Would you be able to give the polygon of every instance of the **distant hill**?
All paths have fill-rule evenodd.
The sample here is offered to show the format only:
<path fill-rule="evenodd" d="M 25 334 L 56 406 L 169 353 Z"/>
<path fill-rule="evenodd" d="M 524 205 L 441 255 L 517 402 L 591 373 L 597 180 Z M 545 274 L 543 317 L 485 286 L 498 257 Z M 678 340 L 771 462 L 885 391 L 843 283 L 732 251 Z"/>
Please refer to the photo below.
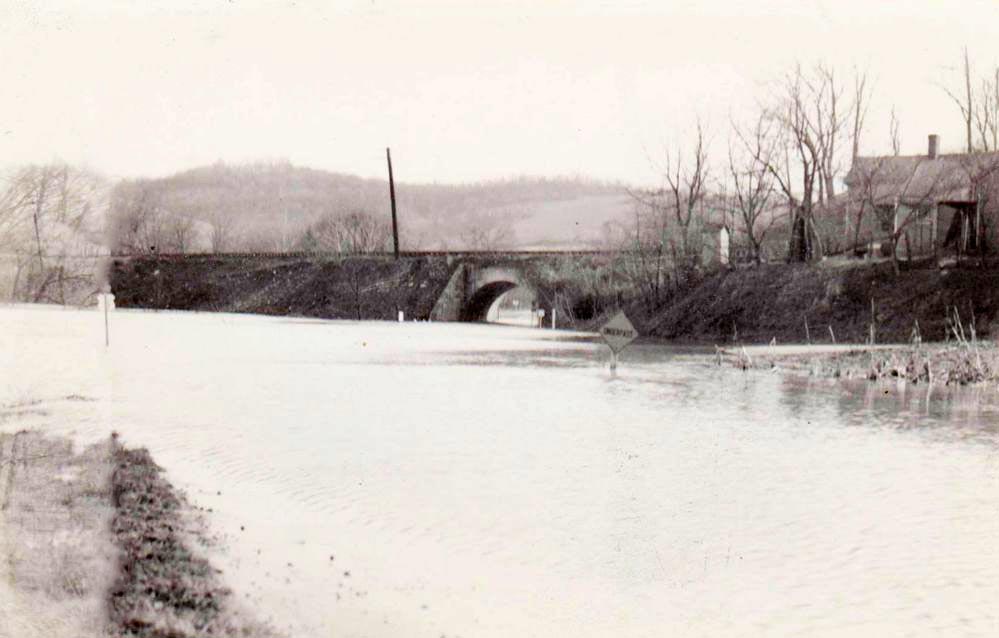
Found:
<path fill-rule="evenodd" d="M 396 184 L 397 201 L 401 240 L 404 249 L 573 248 L 600 245 L 604 223 L 628 219 L 633 206 L 624 186 L 580 178 L 539 178 L 523 177 L 472 184 Z M 170 215 L 194 221 L 203 234 L 220 220 L 236 220 L 242 249 L 292 249 L 308 227 L 326 215 L 363 211 L 390 222 L 390 204 L 387 180 L 371 179 L 296 166 L 285 162 L 234 165 L 219 163 L 186 171 L 161 179 L 129 180 L 118 185 L 117 189 L 142 189 L 152 194 L 160 207 Z M 207 241 L 193 242 L 202 249 Z"/>

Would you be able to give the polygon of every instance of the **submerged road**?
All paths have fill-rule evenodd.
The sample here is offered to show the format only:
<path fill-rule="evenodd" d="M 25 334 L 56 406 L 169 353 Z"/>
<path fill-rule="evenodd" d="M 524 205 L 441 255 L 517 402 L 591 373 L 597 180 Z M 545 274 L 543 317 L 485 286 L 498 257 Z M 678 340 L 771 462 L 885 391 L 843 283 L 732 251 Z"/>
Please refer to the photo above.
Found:
<path fill-rule="evenodd" d="M 109 350 L 103 348 L 103 321 L 95 312 L 0 308 L 0 403 L 37 398 L 40 413 L 0 424 L 0 428 L 39 427 L 88 439 L 119 430 L 128 445 L 148 445 L 171 479 L 211 514 L 227 550 L 222 562 L 231 585 L 291 635 L 428 636 L 840 636 L 844 635 L 983 636 L 996 633 L 999 584 L 999 406 L 994 392 L 794 379 L 715 367 L 708 356 L 654 345 L 626 350 L 616 376 L 607 371 L 604 347 L 568 334 L 501 326 L 326 321 L 195 313 L 115 312 Z"/>

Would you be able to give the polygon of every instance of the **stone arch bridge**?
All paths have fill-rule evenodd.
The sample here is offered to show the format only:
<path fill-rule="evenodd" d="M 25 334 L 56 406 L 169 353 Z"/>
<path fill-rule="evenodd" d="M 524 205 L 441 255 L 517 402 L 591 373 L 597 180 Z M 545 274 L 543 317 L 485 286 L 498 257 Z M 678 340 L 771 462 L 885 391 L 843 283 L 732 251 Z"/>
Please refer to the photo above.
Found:
<path fill-rule="evenodd" d="M 596 283 L 606 292 L 613 261 L 622 255 L 605 251 L 567 251 L 439 252 L 404 252 L 396 259 L 392 254 L 369 254 L 350 256 L 316 253 L 250 253 L 112 256 L 110 280 L 121 306 L 316 316 L 326 318 L 393 319 L 399 310 L 408 318 L 442 321 L 485 321 L 490 307 L 506 292 L 520 285 L 532 289 L 548 317 L 557 303 L 560 325 L 567 325 L 572 316 L 582 320 L 598 310 Z"/>
<path fill-rule="evenodd" d="M 588 284 L 596 278 L 599 271 L 609 265 L 617 254 L 603 251 L 574 251 L 570 252 L 518 252 L 462 253 L 450 255 L 452 271 L 448 282 L 439 295 L 429 318 L 436 321 L 486 322 L 489 310 L 502 295 L 517 287 L 528 287 L 537 294 L 539 308 L 545 310 L 548 317 L 556 303 L 571 309 L 581 296 L 585 295 Z"/>

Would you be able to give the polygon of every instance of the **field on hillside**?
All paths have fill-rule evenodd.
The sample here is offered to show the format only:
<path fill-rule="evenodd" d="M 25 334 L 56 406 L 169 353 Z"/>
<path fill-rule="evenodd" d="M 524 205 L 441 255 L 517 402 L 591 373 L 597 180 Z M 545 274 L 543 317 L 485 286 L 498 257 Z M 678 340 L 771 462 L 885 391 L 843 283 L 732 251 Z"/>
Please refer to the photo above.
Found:
<path fill-rule="evenodd" d="M 518 221 L 514 227 L 518 243 L 525 248 L 565 249 L 608 248 L 606 226 L 610 224 L 623 224 L 629 221 L 633 205 L 631 198 L 626 195 L 593 195 L 558 201 L 542 202 L 532 205 L 530 214 Z"/>
<path fill-rule="evenodd" d="M 381 232 L 388 233 L 391 206 L 387 181 L 327 172 L 279 162 L 236 165 L 219 164 L 192 169 L 164 178 L 123 181 L 114 187 L 112 219 L 125 219 L 136 209 L 152 203 L 169 218 L 162 222 L 169 229 L 180 219 L 195 225 L 185 231 L 187 248 L 176 252 L 206 251 L 211 244 L 212 228 L 225 229 L 227 250 L 291 251 L 298 246 L 306 230 L 325 217 L 360 212 L 381 223 Z M 442 249 L 522 248 L 529 246 L 582 247 L 599 243 L 604 223 L 626 220 L 632 206 L 623 186 L 582 178 L 543 178 L 521 177 L 470 184 L 411 184 L 397 180 L 396 189 L 401 245 L 406 249 Z M 130 228 L 127 222 L 114 227 Z M 164 241 L 144 242 L 165 245 Z"/>

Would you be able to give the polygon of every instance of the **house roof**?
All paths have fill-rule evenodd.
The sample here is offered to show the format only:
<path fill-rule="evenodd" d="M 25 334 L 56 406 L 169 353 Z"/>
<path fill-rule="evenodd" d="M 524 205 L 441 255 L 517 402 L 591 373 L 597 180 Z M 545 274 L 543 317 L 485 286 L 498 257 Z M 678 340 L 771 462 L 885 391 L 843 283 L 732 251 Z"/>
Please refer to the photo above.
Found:
<path fill-rule="evenodd" d="M 902 203 L 913 205 L 947 202 L 971 202 L 976 200 L 975 185 L 999 175 L 999 153 L 976 153 L 972 154 L 944 154 L 932 159 L 925 155 L 907 156 L 857 157 L 845 180 L 852 195 L 867 198 L 875 204 L 891 204 L 897 199 Z"/>

